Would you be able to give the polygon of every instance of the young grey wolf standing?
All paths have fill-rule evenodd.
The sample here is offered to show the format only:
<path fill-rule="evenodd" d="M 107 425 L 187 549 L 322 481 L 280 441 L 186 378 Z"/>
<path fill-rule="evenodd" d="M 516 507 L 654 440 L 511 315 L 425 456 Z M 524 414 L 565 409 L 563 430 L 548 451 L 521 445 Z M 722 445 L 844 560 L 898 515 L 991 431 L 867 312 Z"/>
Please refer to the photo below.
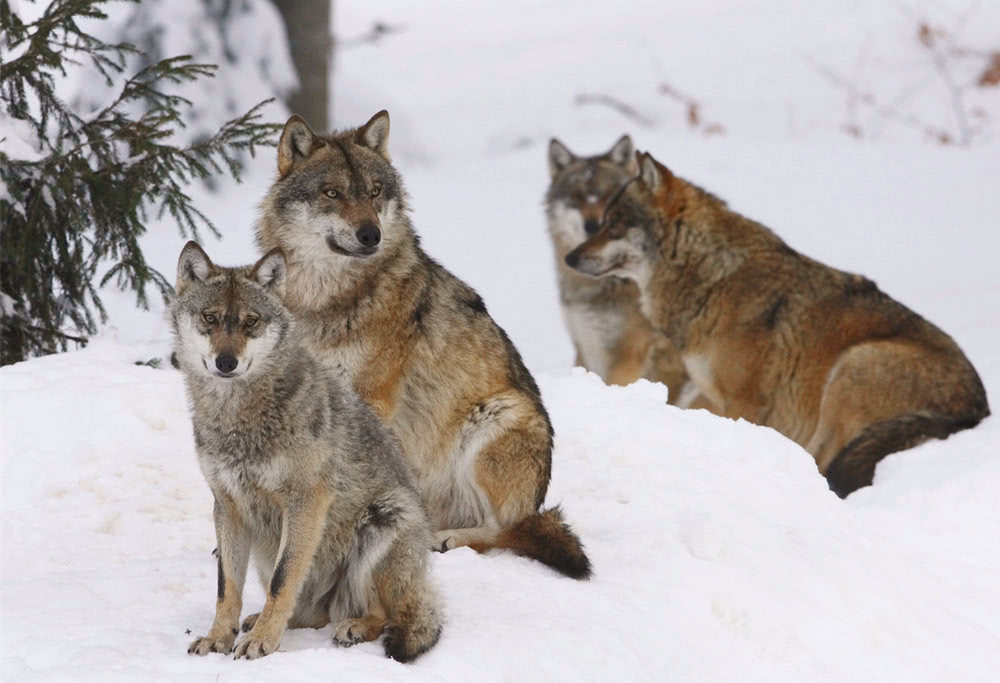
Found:
<path fill-rule="evenodd" d="M 334 626 L 334 641 L 342 646 L 373 640 L 385 630 L 385 654 L 400 661 L 409 661 L 435 645 L 441 630 L 440 610 L 428 576 L 430 529 L 423 507 L 393 438 L 365 405 L 302 346 L 280 297 L 287 267 L 280 251 L 271 251 L 251 268 L 216 268 L 198 245 L 189 241 L 178 260 L 177 295 L 170 312 L 178 359 L 188 387 L 198 461 L 215 498 L 214 514 L 218 548 L 218 596 L 215 619 L 207 636 L 195 639 L 188 651 L 199 655 L 231 651 L 238 631 L 244 581 L 251 552 L 267 595 L 263 611 L 242 623 L 247 634 L 236 644 L 235 657 L 257 658 L 275 651 L 286 628 Z"/>
<path fill-rule="evenodd" d="M 641 305 L 655 328 L 667 334 L 679 348 L 690 376 L 724 415 L 772 427 L 809 450 L 833 490 L 842 496 L 871 483 L 877 462 L 885 455 L 977 425 L 989 412 L 984 386 L 972 365 L 951 337 L 885 294 L 864 277 L 839 271 L 797 253 L 767 228 L 728 209 L 721 200 L 678 177 L 647 154 L 640 158 L 640 174 L 609 205 L 600 231 L 566 257 L 567 264 L 593 277 L 614 274 L 638 281 Z"/>
<path fill-rule="evenodd" d="M 667 384 L 669 391 L 668 399 L 671 404 L 689 406 L 693 399 L 691 390 L 683 391 L 688 383 L 688 376 L 679 355 L 668 338 L 654 332 L 639 307 L 639 291 L 634 281 L 618 277 L 594 279 L 566 266 L 565 256 L 597 231 L 606 206 L 615 193 L 636 174 L 638 169 L 631 139 L 625 134 L 605 154 L 587 157 L 577 156 L 558 140 L 551 140 L 549 150 L 550 185 L 545 200 L 549 229 L 555 252 L 562 311 L 576 350 L 576 363 L 596 373 L 608 384 L 628 384 L 642 377 Z"/>
<path fill-rule="evenodd" d="M 435 528 L 435 547 L 443 551 L 463 545 L 482 551 L 501 547 L 538 560 L 576 579 L 590 576 L 590 564 L 577 537 L 563 521 L 558 507 L 539 512 L 550 478 L 553 430 L 534 381 L 507 335 L 490 317 L 480 295 L 424 253 L 408 217 L 407 197 L 388 153 L 389 117 L 383 110 L 361 128 L 317 136 L 299 116 L 288 120 L 278 144 L 278 177 L 263 202 L 257 235 L 262 249 L 282 248 L 289 262 L 284 300 L 303 327 L 309 346 L 322 361 L 343 374 L 400 441 Z"/>

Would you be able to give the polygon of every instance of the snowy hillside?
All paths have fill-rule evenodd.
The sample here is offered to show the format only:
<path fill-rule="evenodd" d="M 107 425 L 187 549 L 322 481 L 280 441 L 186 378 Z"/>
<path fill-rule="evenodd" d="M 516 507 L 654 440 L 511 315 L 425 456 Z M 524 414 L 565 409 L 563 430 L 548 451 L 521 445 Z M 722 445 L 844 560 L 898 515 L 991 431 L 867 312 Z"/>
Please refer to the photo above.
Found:
<path fill-rule="evenodd" d="M 448 622 L 439 645 L 411 667 L 386 660 L 373 643 L 345 650 L 330 646 L 330 629 L 288 632 L 278 653 L 257 662 L 187 656 L 187 644 L 211 624 L 215 591 L 211 496 L 198 470 L 180 375 L 133 364 L 168 353 L 169 337 L 161 309 L 138 313 L 130 296 L 108 292 L 111 325 L 86 349 L 0 369 L 0 545 L 0 678 L 6 680 L 315 680 L 320 679 L 818 681 L 879 680 L 990 681 L 1000 669 L 1000 427 L 995 416 L 971 431 L 885 459 L 872 486 L 841 501 L 829 492 L 804 450 L 770 430 L 665 406 L 665 388 L 644 382 L 612 389 L 571 366 L 571 347 L 559 316 L 552 258 L 540 202 L 548 181 L 545 144 L 555 134 L 577 153 L 601 152 L 625 131 L 675 171 L 726 198 L 733 207 L 769 225 L 797 249 L 835 266 L 862 273 L 953 336 L 979 370 L 996 411 L 1000 400 L 1000 280 L 995 269 L 1000 246 L 1000 143 L 995 136 L 966 149 L 932 145 L 906 128 L 887 126 L 860 143 L 841 132 L 846 98 L 807 64 L 810 58 L 866 81 L 921 73 L 909 19 L 893 6 L 852 0 L 740 2 L 533 3 L 369 2 L 337 0 L 336 31 L 344 39 L 365 35 L 375 20 L 394 28 L 378 44 L 354 43 L 338 52 L 334 92 L 337 125 L 357 125 L 385 106 L 392 116 L 391 150 L 411 193 L 415 224 L 428 251 L 477 288 L 536 373 L 558 436 L 548 503 L 561 503 L 595 563 L 595 577 L 585 584 L 563 579 L 539 564 L 500 553 L 483 557 L 465 549 L 434 556 L 433 572 L 445 598 Z M 226 236 L 205 246 L 223 264 L 252 260 L 255 206 L 273 176 L 274 158 L 256 159 L 244 184 L 192 192 Z M 171 275 L 184 239 L 166 222 L 152 226 L 143 243 L 151 264 Z M 702 116 L 725 127 L 724 135 L 705 136 L 687 126 L 684 109 L 657 89 L 663 82 L 700 100 Z M 962 34 L 973 45 L 997 47 L 1000 6 L 982 2 Z M 638 120 L 606 106 L 574 104 L 580 93 L 606 94 L 635 108 Z M 911 5 L 947 23 L 961 22 L 967 3 Z M 263 605 L 263 591 L 251 579 L 243 602 L 245 613 Z M 1000 95 L 983 103 L 1000 117 Z"/>

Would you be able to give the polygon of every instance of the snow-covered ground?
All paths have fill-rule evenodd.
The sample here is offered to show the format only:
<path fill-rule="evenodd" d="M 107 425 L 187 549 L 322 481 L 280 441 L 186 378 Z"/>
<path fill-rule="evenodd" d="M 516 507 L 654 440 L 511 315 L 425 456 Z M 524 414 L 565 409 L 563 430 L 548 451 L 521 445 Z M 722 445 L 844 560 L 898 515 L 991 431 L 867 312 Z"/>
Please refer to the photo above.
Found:
<path fill-rule="evenodd" d="M 276 654 L 255 663 L 187 656 L 186 646 L 211 623 L 215 590 L 211 496 L 197 469 L 180 375 L 132 364 L 165 354 L 170 345 L 161 309 L 136 313 L 128 296 L 108 293 L 111 325 L 89 348 L 0 370 L 2 552 L 0 676 L 4 680 L 314 680 L 318 677 L 441 680 L 994 680 L 1000 667 L 1000 425 L 993 417 L 974 430 L 885 459 L 872 486 L 841 502 L 829 493 L 805 452 L 770 430 L 665 406 L 665 389 L 645 382 L 613 389 L 571 366 L 570 344 L 559 317 L 552 259 L 540 204 L 547 182 L 545 143 L 554 134 L 579 153 L 603 150 L 625 131 L 677 172 L 725 197 L 733 207 L 773 227 L 797 249 L 837 267 L 860 272 L 954 336 L 977 367 L 994 402 L 1000 390 L 1000 279 L 997 274 L 1000 148 L 995 138 L 965 150 L 929 145 L 903 127 L 878 127 L 876 139 L 858 142 L 841 133 L 846 98 L 807 65 L 809 57 L 878 87 L 879 79 L 917 78 L 923 73 L 912 20 L 894 6 L 853 1 L 574 3 L 361 2 L 337 0 L 335 22 L 340 37 L 361 36 L 376 19 L 399 28 L 380 42 L 341 49 L 334 86 L 336 124 L 356 125 L 384 106 L 392 113 L 391 149 L 412 194 L 415 223 L 430 253 L 478 288 L 538 376 L 558 436 L 548 503 L 560 502 L 587 546 L 597 572 L 589 583 L 572 582 L 527 559 L 459 550 L 434 557 L 434 570 L 446 601 L 448 624 L 438 647 L 410 667 L 383 659 L 379 645 L 333 649 L 328 629 L 288 632 Z M 254 207 L 273 175 L 274 158 L 256 160 L 244 185 L 224 184 L 216 195 L 194 190 L 226 238 L 205 243 L 212 257 L 227 264 L 252 260 Z M 703 116 L 726 127 L 724 136 L 705 137 L 687 128 L 684 109 L 657 92 L 662 81 L 699 99 Z M 184 239 L 165 223 L 152 226 L 143 244 L 153 265 L 171 274 Z M 973 46 L 997 47 L 1000 6 L 981 2 L 962 33 Z M 574 105 L 579 93 L 605 93 L 632 105 L 649 124 L 641 125 L 606 107 Z M 911 5 L 947 23 L 960 23 L 969 3 Z M 250 581 L 244 610 L 262 606 L 263 591 Z M 984 105 L 1000 111 L 995 91 Z"/>

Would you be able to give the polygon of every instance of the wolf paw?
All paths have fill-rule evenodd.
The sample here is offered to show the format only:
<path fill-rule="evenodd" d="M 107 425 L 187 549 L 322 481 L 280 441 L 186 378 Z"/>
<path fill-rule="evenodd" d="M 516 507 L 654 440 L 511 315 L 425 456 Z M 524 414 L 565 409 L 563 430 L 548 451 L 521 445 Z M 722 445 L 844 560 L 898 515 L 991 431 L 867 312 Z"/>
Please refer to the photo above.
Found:
<path fill-rule="evenodd" d="M 243 633 L 247 633 L 251 631 L 256 623 L 260 613 L 255 613 L 247 616 L 243 621 L 241 626 L 241 630 Z"/>
<path fill-rule="evenodd" d="M 344 620 L 336 629 L 333 636 L 333 641 L 336 645 L 344 647 L 350 647 L 362 641 L 360 630 L 355 628 L 354 620 Z"/>
<path fill-rule="evenodd" d="M 376 639 L 380 635 L 382 628 L 382 621 L 376 621 L 370 618 L 349 618 L 341 620 L 334 628 L 333 642 L 339 646 L 350 647 L 360 642 L 365 642 Z"/>
<path fill-rule="evenodd" d="M 195 654 L 200 656 L 204 656 L 211 652 L 227 654 L 233 650 L 233 645 L 235 638 L 235 633 L 233 634 L 220 637 L 209 636 L 196 638 L 191 644 L 188 649 L 188 654 Z"/>
<path fill-rule="evenodd" d="M 252 631 L 243 637 L 237 642 L 234 652 L 234 659 L 246 658 L 251 660 L 271 654 L 277 649 L 279 642 L 279 638 L 271 638 L 257 634 Z"/>
<path fill-rule="evenodd" d="M 457 541 L 452 530 L 443 530 L 435 533 L 433 543 L 430 549 L 436 552 L 444 553 L 458 546 Z"/>

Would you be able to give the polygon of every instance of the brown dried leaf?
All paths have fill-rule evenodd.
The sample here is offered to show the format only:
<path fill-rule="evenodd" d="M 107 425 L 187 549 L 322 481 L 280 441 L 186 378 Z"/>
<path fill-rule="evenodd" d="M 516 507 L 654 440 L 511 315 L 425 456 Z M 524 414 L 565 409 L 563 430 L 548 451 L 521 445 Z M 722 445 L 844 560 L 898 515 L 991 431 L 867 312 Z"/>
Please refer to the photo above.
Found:
<path fill-rule="evenodd" d="M 688 122 L 691 127 L 696 127 L 699 125 L 700 119 L 698 111 L 698 104 L 694 102 L 689 102 L 687 110 L 687 118 Z"/>
<path fill-rule="evenodd" d="M 986 67 L 977 82 L 977 86 L 982 87 L 995 87 L 1000 85 L 1000 52 L 994 52 L 989 55 L 989 60 Z"/>
<path fill-rule="evenodd" d="M 854 124 L 845 124 L 842 128 L 844 132 L 852 137 L 860 139 L 862 136 L 862 130 L 858 125 Z"/>
<path fill-rule="evenodd" d="M 925 22 L 921 22 L 918 27 L 918 41 L 925 47 L 929 49 L 933 48 L 934 38 L 934 30 Z"/>

